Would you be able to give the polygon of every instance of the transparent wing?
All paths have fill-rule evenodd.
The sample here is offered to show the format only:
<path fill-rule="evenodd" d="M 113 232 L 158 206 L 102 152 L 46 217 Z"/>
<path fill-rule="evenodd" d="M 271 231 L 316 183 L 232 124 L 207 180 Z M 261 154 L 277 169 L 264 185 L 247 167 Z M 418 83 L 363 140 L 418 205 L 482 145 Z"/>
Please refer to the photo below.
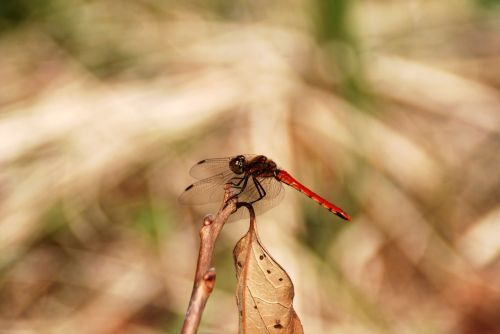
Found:
<path fill-rule="evenodd" d="M 233 173 L 228 171 L 197 182 L 187 187 L 183 193 L 179 196 L 179 201 L 184 204 L 205 204 L 222 200 L 224 192 L 224 185 L 230 181 L 234 183 L 238 176 Z M 265 177 L 267 178 L 257 177 L 256 179 L 264 190 L 259 192 L 255 183 L 251 177 L 247 181 L 244 191 L 240 193 L 238 188 L 233 188 L 233 193 L 238 195 L 239 201 L 251 203 L 255 200 L 254 207 L 264 202 L 269 202 L 279 196 L 283 191 L 283 187 L 280 182 L 273 178 Z M 265 196 L 259 200 L 261 192 Z"/>
<path fill-rule="evenodd" d="M 216 202 L 220 203 L 223 199 L 224 193 L 224 185 L 235 177 L 234 173 L 226 172 L 197 182 L 187 188 L 179 197 L 179 201 L 184 204 L 204 204 Z M 250 177 L 244 191 L 238 195 L 239 202 L 250 202 L 257 201 L 252 204 L 257 215 L 267 211 L 277 205 L 283 199 L 285 191 L 281 182 L 273 178 L 268 177 L 264 178 L 257 176 L 257 180 L 265 191 L 265 196 L 259 200 L 260 195 L 256 185 Z M 229 220 L 231 222 L 250 217 L 246 208 L 241 208 L 232 215 Z M 232 193 L 236 194 L 239 190 L 234 188 Z"/>
<path fill-rule="evenodd" d="M 224 185 L 229 182 L 236 183 L 241 177 L 241 175 L 236 175 L 230 170 L 229 163 L 232 157 L 209 159 L 201 160 L 191 168 L 190 173 L 192 176 L 200 180 L 186 188 L 179 198 L 179 201 L 184 204 L 204 204 L 223 201 L 224 192 Z M 258 186 L 253 178 L 249 177 L 244 189 L 240 194 L 238 187 L 233 187 L 233 194 L 238 194 L 238 201 L 252 203 L 256 214 L 262 213 L 277 205 L 284 198 L 283 184 L 273 177 L 256 177 Z M 248 210 L 241 208 L 231 216 L 230 221 L 233 221 L 248 217 Z M 252 154 L 246 154 L 245 159 L 250 160 L 256 156 Z"/>
<path fill-rule="evenodd" d="M 205 159 L 200 161 L 196 164 L 190 169 L 190 175 L 199 180 L 202 180 L 213 176 L 230 170 L 229 163 L 231 159 L 236 156 L 231 157 L 219 158 Z M 249 160 L 256 156 L 252 154 L 245 154 L 245 159 Z"/>
<path fill-rule="evenodd" d="M 275 179 L 267 177 L 265 178 L 261 178 L 257 177 L 257 179 L 267 193 L 262 199 L 252 204 L 254 208 L 256 215 L 258 215 L 265 212 L 279 204 L 284 197 L 285 192 L 282 183 Z M 245 190 L 237 199 L 241 202 L 252 202 L 260 197 L 256 187 L 252 180 L 249 178 L 248 184 Z M 230 217 L 229 221 L 231 222 L 243 219 L 248 219 L 249 217 L 248 210 L 244 207 L 242 207 Z"/>
<path fill-rule="evenodd" d="M 203 204 L 215 202 L 223 200 L 224 190 L 224 185 L 237 175 L 233 174 L 230 170 L 217 174 L 197 182 L 187 187 L 183 193 L 179 196 L 179 202 L 183 204 Z"/>
<path fill-rule="evenodd" d="M 256 184 L 250 176 L 244 191 L 238 196 L 239 202 L 247 202 L 249 203 L 258 200 L 254 205 L 254 207 L 257 203 L 269 201 L 273 199 L 279 195 L 283 190 L 283 186 L 279 181 L 272 177 L 256 177 L 257 181 L 264 190 L 265 193 L 262 193 L 266 196 L 259 200 L 260 194 Z"/>
<path fill-rule="evenodd" d="M 223 158 L 205 159 L 200 161 L 191 168 L 189 172 L 191 176 L 199 180 L 201 180 L 212 177 L 212 176 L 220 174 L 230 170 L 229 163 L 232 157 L 226 157 L 228 158 Z"/>

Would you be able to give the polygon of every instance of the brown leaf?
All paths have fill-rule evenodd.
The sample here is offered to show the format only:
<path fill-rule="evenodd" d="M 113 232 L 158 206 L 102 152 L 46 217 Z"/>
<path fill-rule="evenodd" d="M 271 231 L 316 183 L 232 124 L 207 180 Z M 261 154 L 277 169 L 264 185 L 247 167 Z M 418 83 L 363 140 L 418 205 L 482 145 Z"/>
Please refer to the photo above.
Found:
<path fill-rule="evenodd" d="M 240 333 L 248 334 L 261 333 L 276 333 L 299 334 L 304 332 L 299 319 L 292 306 L 294 291 L 293 285 L 287 273 L 270 255 L 259 240 L 254 220 L 251 220 L 249 231 L 236 245 L 233 252 L 238 281 L 237 288 L 237 302 L 239 310 L 240 326 Z"/>

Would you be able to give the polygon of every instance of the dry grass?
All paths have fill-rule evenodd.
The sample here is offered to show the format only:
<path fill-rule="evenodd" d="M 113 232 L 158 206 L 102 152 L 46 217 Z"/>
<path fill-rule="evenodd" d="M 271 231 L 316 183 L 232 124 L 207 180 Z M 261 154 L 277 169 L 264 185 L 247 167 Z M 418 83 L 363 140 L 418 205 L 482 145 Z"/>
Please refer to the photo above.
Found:
<path fill-rule="evenodd" d="M 14 26 L 4 27 L 0 42 L 0 333 L 178 333 L 190 294 L 197 250 L 197 230 L 203 214 L 178 205 L 176 197 L 189 182 L 188 168 L 198 159 L 242 153 L 265 153 L 318 192 L 332 199 L 355 218 L 349 226 L 289 189 L 285 202 L 257 220 L 264 244 L 291 275 L 296 291 L 295 306 L 307 333 L 492 333 L 500 331 L 499 253 L 500 249 L 500 80 L 499 12 L 480 10 L 469 2 L 435 1 L 375 1 L 359 3 L 350 11 L 348 37 L 318 42 L 311 3 L 225 6 L 221 3 L 164 6 L 151 0 L 130 4 L 74 1 L 69 6 L 54 1 Z M 231 249 L 247 227 L 242 222 L 226 226 L 219 241 L 216 261 L 218 281 L 202 322 L 202 332 L 231 333 L 237 332 L 237 314 L 234 296 L 235 280 L 231 262 Z"/>

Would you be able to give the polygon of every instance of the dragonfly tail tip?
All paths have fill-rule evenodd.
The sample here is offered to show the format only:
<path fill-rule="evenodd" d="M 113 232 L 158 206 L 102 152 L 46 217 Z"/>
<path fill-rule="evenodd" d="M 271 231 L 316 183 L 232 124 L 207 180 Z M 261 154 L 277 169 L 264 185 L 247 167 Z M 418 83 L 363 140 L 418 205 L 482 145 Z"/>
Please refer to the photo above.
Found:
<path fill-rule="evenodd" d="M 339 212 L 334 213 L 341 218 L 350 222 L 352 221 L 351 217 L 345 213 Z"/>

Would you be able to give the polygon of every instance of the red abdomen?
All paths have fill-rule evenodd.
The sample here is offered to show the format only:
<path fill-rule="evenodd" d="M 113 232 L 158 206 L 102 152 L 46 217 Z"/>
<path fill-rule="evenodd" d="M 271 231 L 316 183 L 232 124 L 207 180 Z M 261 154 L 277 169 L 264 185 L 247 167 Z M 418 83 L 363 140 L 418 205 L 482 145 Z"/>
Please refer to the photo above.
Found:
<path fill-rule="evenodd" d="M 345 212 L 341 209 L 333 204 L 312 191 L 308 188 L 303 185 L 289 174 L 289 173 L 283 170 L 279 170 L 279 171 L 275 177 L 280 181 L 292 187 L 301 192 L 325 208 L 331 212 L 335 214 L 341 218 L 346 220 L 351 221 L 351 217 Z"/>

